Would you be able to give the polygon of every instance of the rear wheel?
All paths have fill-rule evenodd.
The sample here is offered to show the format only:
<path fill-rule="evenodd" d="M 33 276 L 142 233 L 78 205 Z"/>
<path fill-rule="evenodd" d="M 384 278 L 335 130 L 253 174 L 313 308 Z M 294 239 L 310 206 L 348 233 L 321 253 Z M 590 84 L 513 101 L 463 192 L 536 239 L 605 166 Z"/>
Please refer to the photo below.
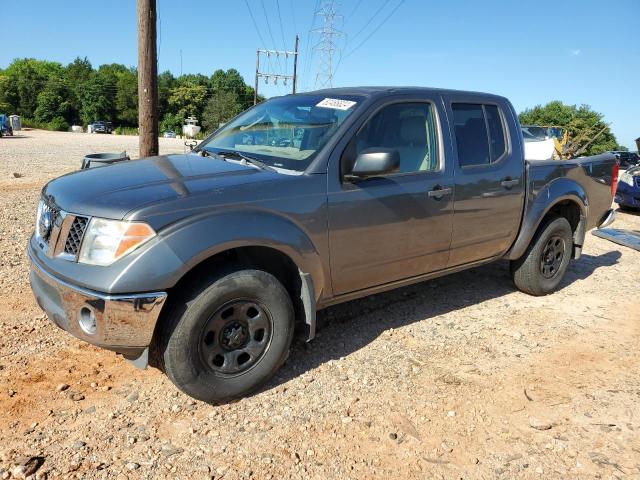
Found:
<path fill-rule="evenodd" d="M 156 348 L 164 371 L 175 385 L 190 396 L 209 403 L 223 402 L 242 396 L 257 388 L 271 378 L 287 358 L 294 330 L 294 314 L 291 300 L 286 290 L 274 276 L 260 270 L 240 270 L 211 279 L 206 286 L 188 295 L 184 302 L 177 302 L 165 318 L 162 330 L 158 336 Z"/>
<path fill-rule="evenodd" d="M 553 217 L 546 221 L 540 228 L 524 255 L 519 259 L 511 262 L 510 267 L 514 282 L 518 289 L 526 293 L 537 296 L 549 294 L 556 290 L 564 275 L 570 260 L 573 248 L 572 232 L 570 224 L 565 218 Z"/>

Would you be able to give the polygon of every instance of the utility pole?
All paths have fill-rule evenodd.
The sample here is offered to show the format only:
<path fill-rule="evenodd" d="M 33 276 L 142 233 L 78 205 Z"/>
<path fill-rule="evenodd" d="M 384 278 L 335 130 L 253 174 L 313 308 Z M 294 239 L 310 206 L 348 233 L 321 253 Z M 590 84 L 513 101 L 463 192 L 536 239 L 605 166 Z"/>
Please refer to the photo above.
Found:
<path fill-rule="evenodd" d="M 336 49 L 336 44 L 335 37 L 343 35 L 343 33 L 335 28 L 336 20 L 343 17 L 337 11 L 335 0 L 325 0 L 320 9 L 314 14 L 322 19 L 322 26 L 311 31 L 319 33 L 320 39 L 314 50 L 318 51 L 320 55 L 319 65 L 316 77 L 315 86 L 320 88 L 333 87 L 333 75 L 334 71 L 333 56 Z"/>
<path fill-rule="evenodd" d="M 158 114 L 157 107 L 158 101 L 157 78 L 156 17 L 156 0 L 137 0 L 138 53 L 138 98 L 139 120 L 139 157 L 157 156 L 159 152 L 158 129 Z"/>
<path fill-rule="evenodd" d="M 299 37 L 300 36 L 296 35 L 295 44 L 294 54 L 293 75 L 293 84 L 292 93 L 296 95 L 297 83 L 297 69 L 298 55 Z"/>
<path fill-rule="evenodd" d="M 279 80 L 283 81 L 284 85 L 287 85 L 287 81 L 292 81 L 292 93 L 295 94 L 297 86 L 297 69 L 298 53 L 299 37 L 296 35 L 294 51 L 273 50 L 265 49 L 257 49 L 256 54 L 256 64 L 254 88 L 254 105 L 257 104 L 259 81 L 260 78 L 264 78 L 266 84 L 271 78 L 276 85 Z M 292 55 L 294 59 L 293 68 L 293 75 L 272 73 L 260 71 L 260 57 L 261 53 L 269 58 L 272 54 L 278 57 L 278 59 L 281 54 L 287 58 Z"/>

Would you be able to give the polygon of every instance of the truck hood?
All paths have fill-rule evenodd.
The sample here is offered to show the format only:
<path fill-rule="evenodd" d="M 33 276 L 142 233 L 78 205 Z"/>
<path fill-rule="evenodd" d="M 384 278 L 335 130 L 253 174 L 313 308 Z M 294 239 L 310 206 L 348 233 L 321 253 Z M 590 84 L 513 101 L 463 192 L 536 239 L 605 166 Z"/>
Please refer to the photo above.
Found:
<path fill-rule="evenodd" d="M 194 154 L 151 157 L 139 160 L 122 162 L 108 166 L 84 170 L 66 175 L 49 182 L 42 192 L 65 211 L 77 214 L 116 219 L 123 219 L 128 212 L 147 205 L 184 198 L 207 192 L 224 190 L 231 187 L 269 180 L 279 177 L 278 173 L 258 169 L 254 167 L 210 157 L 202 157 Z"/>

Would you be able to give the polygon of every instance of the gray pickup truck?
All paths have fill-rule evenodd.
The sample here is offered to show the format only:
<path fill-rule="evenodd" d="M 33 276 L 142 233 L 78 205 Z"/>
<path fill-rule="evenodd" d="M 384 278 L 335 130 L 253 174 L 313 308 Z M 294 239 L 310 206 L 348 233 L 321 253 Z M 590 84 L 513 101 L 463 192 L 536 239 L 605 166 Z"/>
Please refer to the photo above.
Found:
<path fill-rule="evenodd" d="M 156 365 L 185 393 L 208 402 L 221 402 L 249 393 L 269 379 L 286 360 L 296 325 L 310 341 L 315 335 L 316 311 L 331 305 L 507 258 L 516 287 L 532 295 L 546 295 L 558 288 L 570 260 L 579 258 L 587 230 L 607 225 L 613 220 L 612 199 L 616 187 L 618 166 L 612 154 L 567 161 L 526 161 L 518 118 L 508 99 L 490 94 L 419 88 L 344 88 L 273 98 L 239 115 L 197 146 L 190 154 L 152 157 L 69 174 L 51 181 L 43 189 L 34 233 L 27 248 L 31 261 L 30 280 L 35 297 L 52 322 L 82 340 L 120 353 L 139 366 Z"/>

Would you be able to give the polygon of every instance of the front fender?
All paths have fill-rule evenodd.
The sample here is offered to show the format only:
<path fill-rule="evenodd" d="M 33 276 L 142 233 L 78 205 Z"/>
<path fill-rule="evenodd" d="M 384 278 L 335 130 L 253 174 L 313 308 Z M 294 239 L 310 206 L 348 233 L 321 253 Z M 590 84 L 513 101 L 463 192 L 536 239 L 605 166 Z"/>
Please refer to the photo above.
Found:
<path fill-rule="evenodd" d="M 577 204 L 580 209 L 582 219 L 586 219 L 589 205 L 586 193 L 580 184 L 570 178 L 562 177 L 552 181 L 539 190 L 531 193 L 527 201 L 519 234 L 514 244 L 505 257 L 512 260 L 518 259 L 524 254 L 544 218 L 551 209 L 560 202 L 568 200 Z M 575 233 L 584 236 L 584 231 Z M 580 221 L 583 226 L 584 221 Z"/>
<path fill-rule="evenodd" d="M 310 236 L 303 228 L 288 217 L 269 211 L 253 209 L 249 210 L 233 210 L 195 216 L 170 226 L 159 233 L 157 241 L 136 255 L 112 286 L 112 291 L 139 291 L 143 280 L 145 290 L 164 290 L 172 287 L 188 272 L 194 267 L 211 256 L 234 248 L 252 246 L 270 247 L 288 256 L 297 266 L 300 271 L 311 275 L 317 300 L 325 285 L 325 281 L 321 257 Z M 149 265 L 153 265 L 153 278 L 148 278 Z"/>

